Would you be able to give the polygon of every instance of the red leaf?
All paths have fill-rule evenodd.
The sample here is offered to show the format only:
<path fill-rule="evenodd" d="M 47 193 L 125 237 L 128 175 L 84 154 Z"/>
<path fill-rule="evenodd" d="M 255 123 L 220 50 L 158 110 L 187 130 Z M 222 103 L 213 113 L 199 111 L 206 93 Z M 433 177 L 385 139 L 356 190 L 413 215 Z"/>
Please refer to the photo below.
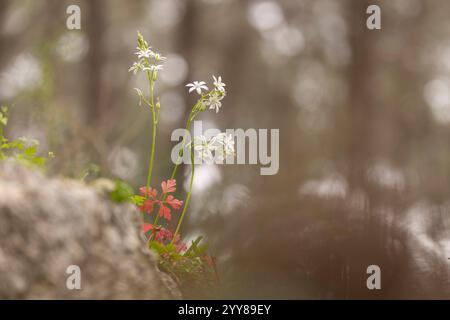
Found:
<path fill-rule="evenodd" d="M 144 233 L 145 233 L 153 229 L 153 225 L 151 224 L 144 223 L 143 225 L 143 229 Z"/>
<path fill-rule="evenodd" d="M 163 181 L 161 184 L 162 192 L 165 194 L 171 192 L 175 192 L 176 188 L 175 189 L 176 184 L 176 180 L 174 179 L 170 179 L 166 181 Z"/>
<path fill-rule="evenodd" d="M 151 214 L 153 212 L 154 206 L 154 201 L 152 200 L 145 200 L 143 205 L 142 205 L 139 207 L 140 211 L 146 213 Z"/>
<path fill-rule="evenodd" d="M 166 201 L 172 208 L 176 210 L 180 209 L 183 204 L 183 201 L 181 201 L 175 198 L 171 195 L 169 195 L 166 200 Z"/>
<path fill-rule="evenodd" d="M 149 197 L 155 199 L 156 199 L 157 195 L 157 191 L 156 189 L 152 189 L 151 187 L 147 189 L 147 187 L 141 187 L 139 190 L 141 195 L 145 197 Z"/>
<path fill-rule="evenodd" d="M 162 202 L 160 205 L 160 210 L 159 212 L 160 216 L 164 218 L 168 221 L 172 220 L 171 219 L 171 211 L 169 207 L 164 206 L 164 205 Z"/>

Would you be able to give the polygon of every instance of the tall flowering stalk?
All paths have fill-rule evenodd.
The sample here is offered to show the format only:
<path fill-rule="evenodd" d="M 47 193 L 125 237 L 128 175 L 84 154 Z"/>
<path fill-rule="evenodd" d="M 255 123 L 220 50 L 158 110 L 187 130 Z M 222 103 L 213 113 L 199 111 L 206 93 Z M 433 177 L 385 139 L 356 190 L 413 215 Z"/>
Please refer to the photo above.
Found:
<path fill-rule="evenodd" d="M 180 241 L 180 230 L 186 214 L 191 196 L 195 172 L 195 152 L 199 153 L 202 158 L 207 154 L 215 152 L 217 156 L 223 158 L 234 153 L 234 146 L 225 133 L 220 134 L 207 141 L 206 145 L 198 142 L 202 138 L 198 137 L 187 143 L 188 135 L 192 122 L 197 116 L 208 108 L 218 113 L 222 105 L 222 100 L 226 94 L 225 85 L 220 77 L 213 76 L 213 89 L 209 89 L 205 81 L 195 81 L 186 85 L 189 89 L 189 93 L 197 93 L 199 97 L 190 112 L 185 125 L 186 132 L 183 138 L 181 149 L 169 180 L 161 182 L 161 192 L 159 196 L 157 190 L 151 187 L 151 182 L 155 152 L 157 126 L 161 107 L 158 98 L 156 104 L 154 90 L 158 72 L 164 68 L 160 63 L 166 59 L 160 54 L 152 50 L 139 32 L 138 35 L 138 45 L 136 54 L 138 59 L 128 71 L 135 73 L 146 72 L 149 84 L 149 98 L 148 100 L 140 89 L 136 89 L 140 99 L 140 104 L 144 103 L 151 108 L 152 116 L 152 145 L 146 186 L 140 188 L 140 195 L 134 196 L 133 200 L 144 214 L 151 214 L 158 209 L 152 224 L 144 223 L 143 228 L 144 232 L 151 232 L 149 239 L 149 244 L 159 243 L 174 247 L 179 252 L 191 252 L 184 243 Z M 189 184 L 189 189 L 184 202 L 174 198 L 172 193 L 176 191 L 176 182 L 175 178 L 186 146 L 189 150 L 192 166 Z M 167 229 L 167 223 L 172 220 L 172 210 L 178 210 L 183 208 L 174 233 Z M 159 223 L 162 217 L 166 223 Z"/>
<path fill-rule="evenodd" d="M 147 189 L 150 187 L 153 169 L 156 145 L 156 132 L 160 109 L 159 101 L 155 106 L 155 97 L 154 92 L 158 71 L 163 70 L 163 65 L 159 63 L 167 59 L 158 53 L 151 50 L 151 48 L 138 31 L 138 44 L 136 54 L 139 60 L 131 66 L 129 70 L 136 74 L 140 71 L 146 72 L 149 84 L 150 101 L 146 99 L 140 89 L 136 89 L 140 98 L 140 103 L 144 102 L 146 104 L 151 108 L 152 116 L 152 142 L 147 181 Z"/>

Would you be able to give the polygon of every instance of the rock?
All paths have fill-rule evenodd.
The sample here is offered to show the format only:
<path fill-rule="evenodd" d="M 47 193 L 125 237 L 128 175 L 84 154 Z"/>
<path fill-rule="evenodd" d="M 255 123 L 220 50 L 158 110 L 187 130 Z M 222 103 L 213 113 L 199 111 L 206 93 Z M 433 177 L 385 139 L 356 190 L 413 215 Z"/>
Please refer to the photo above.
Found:
<path fill-rule="evenodd" d="M 7 161 L 0 163 L 0 299 L 155 299 L 180 298 L 179 290 L 170 277 L 157 269 L 154 256 L 146 246 L 140 230 L 139 214 L 132 204 L 114 204 L 104 192 L 74 180 L 59 178 L 49 178 L 40 172 L 31 170 L 12 162 Z M 65 272 L 70 265 L 79 266 L 81 273 L 81 290 L 71 290 L 65 285 L 69 275 Z"/>

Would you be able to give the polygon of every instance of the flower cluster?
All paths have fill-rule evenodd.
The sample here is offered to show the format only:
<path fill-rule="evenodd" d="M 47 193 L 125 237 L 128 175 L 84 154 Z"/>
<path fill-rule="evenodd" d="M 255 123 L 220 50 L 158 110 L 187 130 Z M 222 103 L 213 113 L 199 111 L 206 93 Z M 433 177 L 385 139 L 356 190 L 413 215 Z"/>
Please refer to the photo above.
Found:
<path fill-rule="evenodd" d="M 138 58 L 138 61 L 133 63 L 133 65 L 129 68 L 129 72 L 136 74 L 140 71 L 149 72 L 155 72 L 159 71 L 163 69 L 163 65 L 159 63 L 167 59 L 160 54 L 160 53 L 153 51 L 146 41 L 145 41 L 140 33 L 138 33 L 138 44 L 136 54 Z"/>
<path fill-rule="evenodd" d="M 202 90 L 208 91 L 209 89 L 204 81 L 195 81 L 186 85 L 186 87 L 189 87 L 189 93 L 196 91 L 201 97 L 200 102 L 201 100 L 201 109 L 205 109 L 207 107 L 212 110 L 215 110 L 217 114 L 222 105 L 221 100 L 225 97 L 226 93 L 225 88 L 226 84 L 222 82 L 222 76 L 217 77 L 213 76 L 214 84 L 213 82 L 214 88 L 206 94 L 202 96 Z"/>
<path fill-rule="evenodd" d="M 139 190 L 143 201 L 139 208 L 143 213 L 151 214 L 154 211 L 155 205 L 159 205 L 159 215 L 164 218 L 168 221 L 171 221 L 171 208 L 177 210 L 181 208 L 184 202 L 179 200 L 173 197 L 175 196 L 168 194 L 176 191 L 176 180 L 170 179 L 161 183 L 162 196 L 160 200 L 157 197 L 158 193 L 156 189 L 144 187 L 141 187 Z"/>
<path fill-rule="evenodd" d="M 235 144 L 232 134 L 227 135 L 227 134 L 223 132 L 216 135 L 209 139 L 203 135 L 198 136 L 194 137 L 193 142 L 194 146 L 193 147 L 199 158 L 208 162 L 211 162 L 215 159 L 221 161 L 225 160 L 228 156 L 233 156 L 235 153 L 234 143 Z M 189 147 L 191 144 L 190 142 L 187 146 Z"/>

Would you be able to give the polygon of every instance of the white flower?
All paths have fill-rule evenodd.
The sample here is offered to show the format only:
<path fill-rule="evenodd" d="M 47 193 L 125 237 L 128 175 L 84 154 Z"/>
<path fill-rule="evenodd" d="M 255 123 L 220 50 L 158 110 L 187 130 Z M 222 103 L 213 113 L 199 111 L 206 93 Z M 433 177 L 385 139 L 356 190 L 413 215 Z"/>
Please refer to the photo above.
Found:
<path fill-rule="evenodd" d="M 149 48 L 144 50 L 138 47 L 137 48 L 137 52 L 135 53 L 138 57 L 138 59 L 147 58 L 149 58 L 154 55 L 154 52 Z"/>
<path fill-rule="evenodd" d="M 131 72 L 132 70 L 134 74 L 138 74 L 136 73 L 140 71 L 140 70 L 144 70 L 144 64 L 143 66 L 142 61 L 137 62 L 133 63 L 133 64 L 129 69 L 128 71 Z"/>
<path fill-rule="evenodd" d="M 208 161 L 212 161 L 214 157 L 212 152 L 215 151 L 216 147 L 213 143 L 211 143 L 212 139 L 208 140 L 204 135 L 202 135 L 194 137 L 193 141 L 194 145 L 194 149 L 197 153 L 200 159 Z M 191 144 L 190 142 L 187 146 L 189 147 Z"/>
<path fill-rule="evenodd" d="M 217 135 L 216 138 L 217 143 L 218 143 L 223 146 L 228 150 L 226 151 L 230 151 L 234 152 L 234 144 L 235 144 L 233 136 L 230 134 L 227 135 L 226 133 L 221 133 Z"/>
<path fill-rule="evenodd" d="M 216 113 L 218 113 L 221 106 L 222 106 L 221 101 L 223 98 L 223 96 L 219 94 L 215 93 L 212 93 L 209 98 L 205 102 L 206 105 L 209 106 L 209 109 L 215 109 L 216 111 Z"/>
<path fill-rule="evenodd" d="M 228 157 L 235 154 L 234 144 L 235 144 L 233 136 L 231 134 L 227 135 L 227 134 L 223 132 L 218 134 L 210 139 L 208 139 L 202 135 L 194 137 L 193 141 L 194 145 L 194 149 L 200 159 L 210 162 L 216 159 L 222 161 Z M 190 143 L 186 146 L 188 147 L 192 144 Z"/>
<path fill-rule="evenodd" d="M 151 65 L 148 67 L 144 67 L 143 70 L 145 71 L 149 71 L 153 72 L 154 71 L 158 71 L 163 70 L 163 65 Z"/>
<path fill-rule="evenodd" d="M 221 76 L 220 75 L 217 79 L 214 75 L 213 77 L 214 81 L 214 86 L 215 86 L 217 90 L 222 91 L 222 92 L 226 90 L 225 89 L 224 87 L 227 85 L 223 83 L 222 80 Z"/>
<path fill-rule="evenodd" d="M 151 55 L 156 61 L 165 61 L 166 59 L 166 57 L 165 57 L 160 54 L 156 52 L 152 52 Z"/>
<path fill-rule="evenodd" d="M 189 92 L 190 93 L 195 90 L 199 95 L 201 94 L 202 90 L 208 90 L 208 87 L 207 87 L 205 82 L 203 81 L 195 81 L 192 83 L 190 83 L 186 85 L 186 87 L 190 87 Z"/>
<path fill-rule="evenodd" d="M 235 153 L 234 145 L 235 145 L 234 139 L 232 135 L 231 134 L 227 135 L 226 133 L 220 133 L 214 137 L 214 142 L 211 143 L 215 146 L 215 153 L 219 160 L 223 160 L 228 156 L 234 155 Z"/>

